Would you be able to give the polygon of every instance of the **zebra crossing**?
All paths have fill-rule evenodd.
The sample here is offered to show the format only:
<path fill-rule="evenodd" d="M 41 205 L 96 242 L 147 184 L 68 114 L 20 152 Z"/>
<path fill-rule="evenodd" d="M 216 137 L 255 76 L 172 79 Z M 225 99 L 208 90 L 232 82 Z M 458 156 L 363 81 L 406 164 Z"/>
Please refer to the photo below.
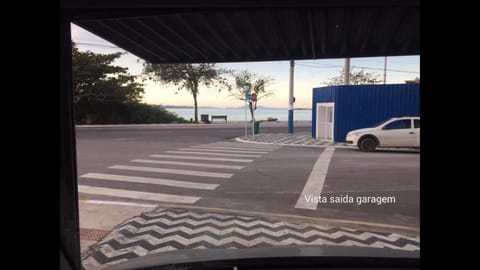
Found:
<path fill-rule="evenodd" d="M 125 199 L 142 203 L 146 201 L 159 203 L 164 202 L 169 203 L 196 204 L 203 197 L 193 194 L 188 194 L 188 191 L 196 191 L 213 192 L 225 181 L 233 177 L 235 173 L 240 171 L 256 159 L 269 154 L 283 146 L 265 146 L 247 145 L 243 143 L 224 141 L 211 143 L 195 145 L 149 154 L 148 157 L 130 160 L 127 164 L 115 164 L 107 167 L 109 173 L 89 172 L 79 176 L 80 180 L 86 179 L 90 181 L 85 184 L 82 180 L 78 186 L 78 193 L 84 197 L 103 195 L 121 202 Z M 155 187 L 162 187 L 183 190 L 180 194 L 155 192 Z M 136 190 L 130 187 L 135 184 L 147 187 L 148 191 L 142 190 Z M 102 184 L 97 184 L 90 180 L 101 180 Z M 196 181 L 196 178 L 202 178 L 204 181 Z"/>

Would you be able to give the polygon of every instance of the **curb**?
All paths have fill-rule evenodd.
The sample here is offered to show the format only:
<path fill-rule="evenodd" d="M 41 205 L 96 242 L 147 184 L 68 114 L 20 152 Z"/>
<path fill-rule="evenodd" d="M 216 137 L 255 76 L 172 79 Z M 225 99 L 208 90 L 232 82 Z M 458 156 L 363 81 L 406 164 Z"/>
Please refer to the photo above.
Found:
<path fill-rule="evenodd" d="M 320 225 L 334 227 L 346 227 L 360 230 L 396 233 L 412 236 L 418 236 L 420 231 L 419 227 L 404 225 L 400 225 L 384 223 L 357 220 L 339 219 L 318 217 L 297 215 L 298 214 L 278 213 L 269 213 L 261 211 L 255 211 L 221 208 L 217 208 L 177 204 L 171 203 L 158 203 L 158 209 L 181 209 L 191 211 L 197 211 L 218 214 L 222 214 L 254 217 L 286 222 L 301 223 L 309 225 Z"/>
<path fill-rule="evenodd" d="M 240 137 L 236 137 L 235 140 L 239 142 L 245 143 L 260 144 L 274 145 L 289 146 L 302 147 L 321 148 L 328 148 L 326 147 L 333 148 L 343 148 L 354 149 L 357 147 L 353 146 L 331 145 L 311 145 L 293 144 L 277 143 L 259 142 L 242 139 Z"/>

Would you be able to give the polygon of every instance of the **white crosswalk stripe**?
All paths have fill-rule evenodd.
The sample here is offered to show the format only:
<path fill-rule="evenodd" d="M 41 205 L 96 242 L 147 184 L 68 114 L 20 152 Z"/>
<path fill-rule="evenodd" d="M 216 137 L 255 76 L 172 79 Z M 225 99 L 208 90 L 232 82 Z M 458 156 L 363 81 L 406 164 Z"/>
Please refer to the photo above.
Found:
<path fill-rule="evenodd" d="M 101 195 L 118 198 L 115 203 L 130 203 L 138 199 L 140 204 L 146 201 L 192 204 L 196 203 L 201 197 L 131 190 L 130 187 L 121 187 L 129 183 L 138 183 L 155 186 L 162 186 L 185 189 L 198 190 L 202 192 L 208 192 L 216 189 L 221 185 L 215 182 L 209 183 L 191 181 L 192 176 L 209 178 L 213 180 L 218 178 L 227 179 L 232 178 L 234 174 L 232 170 L 238 171 L 245 168 L 245 163 L 251 163 L 255 159 L 271 153 L 281 147 L 269 145 L 254 145 L 231 142 L 218 142 L 182 147 L 161 153 L 149 155 L 150 159 L 134 159 L 129 161 L 141 166 L 119 165 L 114 165 L 107 168 L 110 169 L 128 171 L 125 175 L 121 173 L 97 173 L 91 172 L 81 175 L 79 179 L 90 179 L 80 183 L 77 190 L 83 199 L 93 195 Z M 154 173 L 178 176 L 162 177 L 150 177 Z M 102 180 L 101 186 L 92 180 Z M 113 187 L 103 186 L 112 182 Z M 129 199 L 122 202 L 122 198 Z M 198 168 L 197 170 L 190 170 L 189 167 L 193 169 Z"/>
<path fill-rule="evenodd" d="M 236 154 L 218 153 L 201 152 L 191 151 L 166 151 L 166 153 L 179 154 L 184 154 L 188 155 L 192 154 L 197 155 L 204 155 L 221 156 L 240 157 L 261 157 L 261 155 L 242 154 Z"/>
<path fill-rule="evenodd" d="M 205 147 L 206 148 L 193 148 L 195 149 L 189 148 L 178 148 L 178 150 L 192 151 L 200 151 L 215 152 L 234 153 L 240 153 L 249 154 L 247 153 L 256 154 L 268 154 L 269 152 L 262 151 L 246 150 L 229 150 L 217 149 L 213 149 Z"/>
<path fill-rule="evenodd" d="M 121 175 L 117 175 L 97 173 L 89 173 L 79 176 L 83 178 L 88 178 L 106 180 L 126 182 L 151 184 L 169 186 L 181 188 L 194 189 L 214 190 L 220 185 L 216 184 L 209 184 L 194 182 L 173 180 L 160 178 L 138 177 Z"/>
<path fill-rule="evenodd" d="M 164 168 L 150 167 L 136 166 L 132 166 L 114 165 L 107 168 L 113 169 L 117 169 L 137 171 L 152 172 L 163 173 L 178 174 L 196 176 L 201 176 L 219 178 L 230 178 L 234 175 L 230 173 L 218 173 L 202 171 L 187 170 L 173 169 Z"/>
<path fill-rule="evenodd" d="M 204 145 L 219 146 L 238 147 L 245 148 L 254 148 L 273 149 L 277 149 L 283 147 L 281 146 L 272 145 L 258 144 L 254 144 L 247 145 L 244 143 L 213 143 L 209 144 L 206 144 Z"/>
<path fill-rule="evenodd" d="M 175 161 L 155 160 L 139 159 L 132 160 L 132 162 L 148 163 L 159 164 L 167 164 L 176 165 L 189 166 L 200 167 L 211 168 L 232 169 L 239 170 L 244 168 L 244 166 L 232 165 L 213 164 L 209 163 L 202 163 L 182 162 Z"/>
<path fill-rule="evenodd" d="M 199 148 L 203 149 L 205 148 L 210 149 L 214 149 L 233 150 L 252 150 L 265 151 L 269 152 L 270 151 L 275 151 L 275 149 L 263 148 L 250 148 L 232 147 L 213 146 L 207 145 L 195 145 L 197 146 L 192 146 L 189 148 Z"/>
<path fill-rule="evenodd" d="M 113 196 L 117 197 L 134 199 L 145 200 L 149 200 L 163 202 L 192 204 L 198 201 L 201 197 L 187 196 L 173 195 L 169 194 L 155 193 L 136 191 L 108 188 L 92 186 L 80 185 L 78 187 L 78 192 L 87 194 L 100 195 Z"/>
<path fill-rule="evenodd" d="M 220 158 L 208 157 L 188 156 L 168 155 L 157 154 L 153 154 L 155 155 L 150 155 L 150 157 L 160 158 L 164 158 L 183 159 L 204 160 L 217 161 L 223 161 L 236 162 L 249 163 L 253 161 L 252 159 L 240 159 Z"/>

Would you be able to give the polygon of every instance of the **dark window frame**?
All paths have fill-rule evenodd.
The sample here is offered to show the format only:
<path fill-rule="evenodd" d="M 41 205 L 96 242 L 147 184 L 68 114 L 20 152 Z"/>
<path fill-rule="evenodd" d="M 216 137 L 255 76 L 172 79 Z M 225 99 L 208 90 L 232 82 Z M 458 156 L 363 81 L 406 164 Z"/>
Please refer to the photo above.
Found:
<path fill-rule="evenodd" d="M 385 130 L 389 130 L 406 129 L 411 129 L 412 127 L 412 123 L 411 119 L 400 119 L 391 122 L 385 125 L 382 129 Z M 408 125 L 407 127 L 403 127 L 397 128 L 399 127 L 392 128 L 388 128 L 390 125 L 394 123 L 397 123 L 400 122 L 408 123 Z"/>
<path fill-rule="evenodd" d="M 419 130 L 420 126 L 420 119 L 413 119 L 414 122 L 413 127 L 413 128 L 417 129 L 418 128 Z M 418 122 L 418 127 L 417 125 Z"/>

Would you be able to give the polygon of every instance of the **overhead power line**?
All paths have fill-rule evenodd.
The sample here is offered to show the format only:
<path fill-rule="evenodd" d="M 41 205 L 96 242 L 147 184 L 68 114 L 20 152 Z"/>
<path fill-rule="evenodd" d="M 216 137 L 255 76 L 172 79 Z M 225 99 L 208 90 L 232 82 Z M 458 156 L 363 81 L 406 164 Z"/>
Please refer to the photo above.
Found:
<path fill-rule="evenodd" d="M 419 72 L 403 70 L 387 69 L 385 70 L 395 72 L 412 73 L 413 74 L 418 74 Z M 385 69 L 381 68 L 375 68 L 359 66 L 351 66 L 354 67 L 365 69 L 375 70 L 379 70 L 383 71 Z"/>
<path fill-rule="evenodd" d="M 324 66 L 310 65 L 297 63 L 297 65 L 314 68 L 326 68 L 337 67 L 342 68 L 345 66 L 337 65 L 322 65 Z M 419 72 L 403 70 L 387 69 L 387 71 L 397 72 L 406 73 L 418 74 Z M 379 70 L 383 71 L 385 69 L 381 68 L 376 68 L 360 66 L 351 66 L 352 70 L 354 68 L 358 68 L 374 70 Z"/>
<path fill-rule="evenodd" d="M 341 62 L 341 59 L 323 59 L 321 60 L 301 60 L 301 63 L 306 64 L 314 64 L 312 65 L 321 64 L 333 64 L 330 62 Z M 398 59 L 393 57 L 389 57 L 389 62 L 402 65 L 406 64 L 409 65 L 417 65 L 420 63 L 416 62 L 405 62 L 405 59 Z M 384 63 L 384 60 L 375 60 L 367 59 L 365 60 L 361 58 L 350 58 L 353 63 L 357 62 L 378 63 Z"/>
<path fill-rule="evenodd" d="M 319 65 L 305 64 L 297 63 L 297 65 L 305 66 L 307 67 L 320 68 L 324 68 L 339 67 L 343 68 L 344 67 L 343 65 L 339 65 L 325 64 Z"/>
<path fill-rule="evenodd" d="M 74 42 L 75 44 L 87 46 L 103 47 L 106 48 L 113 48 L 123 50 L 122 48 L 115 46 L 109 45 L 105 45 L 89 43 L 78 42 Z"/>

